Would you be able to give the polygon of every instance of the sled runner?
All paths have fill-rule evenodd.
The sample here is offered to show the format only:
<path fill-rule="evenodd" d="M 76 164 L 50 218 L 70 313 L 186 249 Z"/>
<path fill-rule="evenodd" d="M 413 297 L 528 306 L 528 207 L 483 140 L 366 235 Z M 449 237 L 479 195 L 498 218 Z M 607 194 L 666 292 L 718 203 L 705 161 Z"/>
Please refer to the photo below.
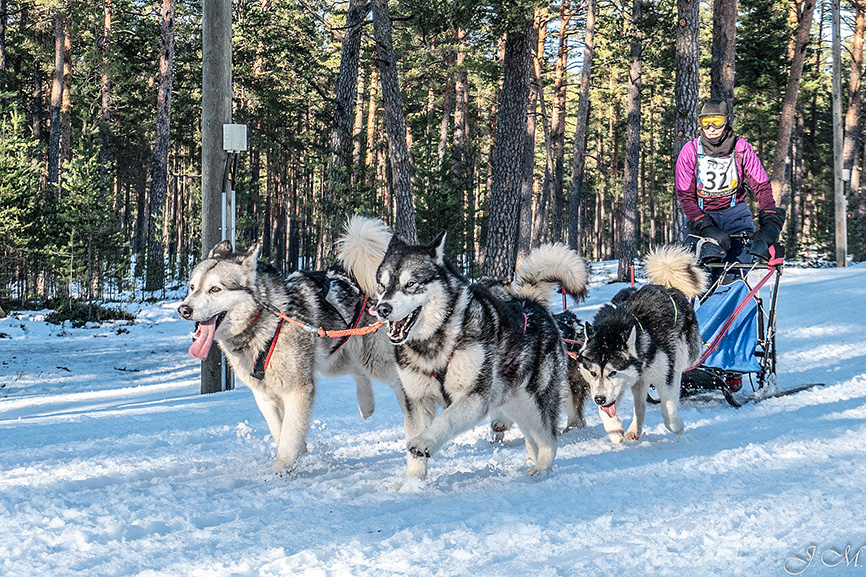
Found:
<path fill-rule="evenodd" d="M 734 407 L 741 407 L 744 403 L 799 392 L 820 383 L 805 385 L 789 390 L 779 390 L 776 377 L 776 310 L 780 278 L 784 264 L 783 256 L 776 256 L 776 244 L 770 261 L 757 260 L 751 263 L 712 262 L 703 264 L 715 280 L 703 297 L 696 304 L 696 314 L 704 343 L 704 349 L 700 360 L 683 374 L 681 396 L 685 397 L 699 392 L 716 390 L 721 391 L 726 401 Z M 762 273 L 757 283 L 748 277 L 754 272 Z M 650 400 L 657 402 L 655 391 L 650 391 Z M 770 287 L 762 294 L 761 289 L 766 285 Z M 742 241 L 749 240 L 743 232 Z"/>

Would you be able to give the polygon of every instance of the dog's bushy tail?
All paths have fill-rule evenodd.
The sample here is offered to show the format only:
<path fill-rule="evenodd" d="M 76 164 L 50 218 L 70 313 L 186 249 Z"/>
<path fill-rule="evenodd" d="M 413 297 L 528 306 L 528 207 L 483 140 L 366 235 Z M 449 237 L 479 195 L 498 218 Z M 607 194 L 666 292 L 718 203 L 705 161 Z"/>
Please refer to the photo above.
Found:
<path fill-rule="evenodd" d="M 688 299 L 701 295 L 706 289 L 708 278 L 708 273 L 699 267 L 692 252 L 681 246 L 670 245 L 656 249 L 649 254 L 645 262 L 645 271 L 650 282 L 681 291 Z"/>
<path fill-rule="evenodd" d="M 561 243 L 542 245 L 530 252 L 524 259 L 516 272 L 511 291 L 517 297 L 530 299 L 546 306 L 553 290 L 557 285 L 562 286 L 566 293 L 576 299 L 582 298 L 586 295 L 587 277 L 586 265 L 581 257 L 573 250 Z"/>
<path fill-rule="evenodd" d="M 347 270 L 354 276 L 362 290 L 368 295 L 377 295 L 376 273 L 391 240 L 392 234 L 381 220 L 355 215 L 347 223 L 344 228 L 344 233 L 337 241 L 338 259 Z"/>

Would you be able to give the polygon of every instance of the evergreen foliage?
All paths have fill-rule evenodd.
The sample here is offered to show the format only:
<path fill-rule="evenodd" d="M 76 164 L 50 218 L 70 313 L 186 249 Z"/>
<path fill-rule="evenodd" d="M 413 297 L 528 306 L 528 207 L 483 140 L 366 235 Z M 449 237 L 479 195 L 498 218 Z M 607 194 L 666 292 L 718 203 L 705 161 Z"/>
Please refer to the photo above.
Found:
<path fill-rule="evenodd" d="M 154 1 L 110 0 L 111 26 L 107 29 L 103 2 L 59 0 L 9 0 L 5 42 L 7 90 L 0 98 L 0 303 L 71 296 L 96 299 L 137 288 L 147 243 L 149 183 L 155 138 L 160 4 Z M 534 203 L 550 207 L 549 199 L 539 199 L 547 175 L 546 121 L 552 114 L 560 3 L 394 0 L 389 3 L 412 168 L 417 227 L 422 242 L 447 229 L 446 252 L 475 276 L 483 256 L 494 165 L 503 40 L 514 21 L 536 10 L 548 33 L 541 60 L 535 139 Z M 236 176 L 238 244 L 262 243 L 262 254 L 283 271 L 312 267 L 332 247 L 321 247 L 323 193 L 328 177 L 329 141 L 347 2 L 242 0 L 233 4 L 233 122 L 248 124 L 250 150 L 241 156 Z M 582 250 L 589 259 L 611 258 L 619 237 L 625 152 L 626 105 L 631 1 L 609 0 L 599 4 L 581 212 Z M 162 227 L 167 286 L 179 286 L 202 252 L 201 239 L 201 1 L 180 0 L 177 5 L 168 190 Z M 673 150 L 676 1 L 645 1 L 640 27 L 643 37 L 641 160 L 638 205 L 638 253 L 658 243 L 675 241 L 673 167 L 678 150 Z M 740 0 L 736 71 L 736 130 L 750 141 L 769 168 L 787 70 L 790 33 L 789 1 Z M 794 139 L 802 149 L 802 183 L 793 193 L 795 222 L 788 231 L 790 245 L 811 253 L 833 250 L 832 153 L 828 50 L 816 16 L 799 98 L 802 123 Z M 352 142 L 354 159 L 334 197 L 342 217 L 357 212 L 381 217 L 393 225 L 395 210 L 376 63 L 377 56 L 369 15 L 364 25 L 359 76 L 363 79 Z M 61 193 L 55 195 L 46 185 L 48 149 L 48 106 L 54 62 L 53 13 L 63 9 L 71 42 L 67 157 L 63 160 Z M 571 165 L 586 5 L 567 1 L 570 56 L 566 73 L 565 167 Z M 455 80 L 461 72 L 467 73 L 467 124 L 465 150 L 457 150 Z M 711 18 L 709 3 L 701 4 L 702 100 L 708 98 Z M 552 220 L 566 217 L 550 214 L 537 238 L 550 238 Z M 103 112 L 108 114 L 109 139 L 99 132 Z M 103 110 L 103 75 L 108 81 L 107 110 Z M 854 236 L 862 227 L 848 226 Z M 565 203 L 569 189 L 566 169 Z"/>

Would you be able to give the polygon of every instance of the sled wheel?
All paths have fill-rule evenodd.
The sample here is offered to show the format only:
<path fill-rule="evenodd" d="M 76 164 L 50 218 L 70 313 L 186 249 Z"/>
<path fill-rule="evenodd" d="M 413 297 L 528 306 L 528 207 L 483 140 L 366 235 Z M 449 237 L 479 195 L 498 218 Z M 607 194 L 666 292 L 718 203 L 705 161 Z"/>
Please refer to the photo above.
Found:
<path fill-rule="evenodd" d="M 650 404 L 656 405 L 660 404 L 660 396 L 657 390 L 654 386 L 650 385 L 649 389 L 647 391 L 647 402 Z"/>

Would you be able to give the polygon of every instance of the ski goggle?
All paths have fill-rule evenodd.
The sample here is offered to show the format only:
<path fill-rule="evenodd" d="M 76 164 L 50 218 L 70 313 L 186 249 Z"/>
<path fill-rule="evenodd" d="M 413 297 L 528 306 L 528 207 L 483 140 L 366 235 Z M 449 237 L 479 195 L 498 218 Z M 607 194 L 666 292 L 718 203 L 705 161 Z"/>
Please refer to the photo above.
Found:
<path fill-rule="evenodd" d="M 726 117 L 722 115 L 707 115 L 699 118 L 699 124 L 702 129 L 713 128 L 721 128 L 725 126 L 727 122 Z"/>

